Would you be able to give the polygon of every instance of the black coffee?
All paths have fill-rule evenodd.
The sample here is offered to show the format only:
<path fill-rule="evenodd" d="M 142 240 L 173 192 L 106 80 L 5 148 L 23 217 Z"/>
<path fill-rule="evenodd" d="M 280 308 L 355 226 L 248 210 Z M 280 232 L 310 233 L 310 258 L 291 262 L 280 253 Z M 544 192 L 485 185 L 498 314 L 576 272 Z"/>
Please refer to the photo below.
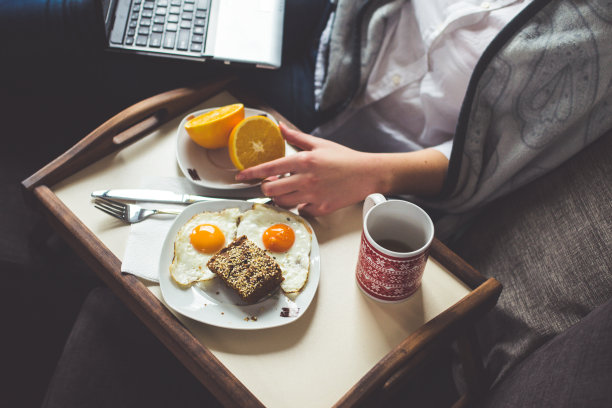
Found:
<path fill-rule="evenodd" d="M 413 252 L 418 248 L 414 248 L 408 244 L 402 241 L 393 239 L 382 239 L 380 240 L 376 240 L 377 244 L 390 251 L 403 253 L 406 252 Z"/>

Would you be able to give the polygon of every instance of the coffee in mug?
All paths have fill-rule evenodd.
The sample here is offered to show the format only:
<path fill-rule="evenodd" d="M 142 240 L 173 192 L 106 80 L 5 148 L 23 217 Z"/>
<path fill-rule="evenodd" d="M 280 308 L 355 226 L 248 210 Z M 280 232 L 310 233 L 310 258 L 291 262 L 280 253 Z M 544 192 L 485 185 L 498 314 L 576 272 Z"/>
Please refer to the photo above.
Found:
<path fill-rule="evenodd" d="M 415 204 L 401 200 L 387 200 L 380 194 L 372 194 L 365 199 L 363 213 L 363 229 L 356 273 L 357 284 L 365 294 L 376 300 L 386 302 L 397 302 L 405 300 L 417 291 L 420 285 L 434 235 L 433 223 L 427 213 Z"/>

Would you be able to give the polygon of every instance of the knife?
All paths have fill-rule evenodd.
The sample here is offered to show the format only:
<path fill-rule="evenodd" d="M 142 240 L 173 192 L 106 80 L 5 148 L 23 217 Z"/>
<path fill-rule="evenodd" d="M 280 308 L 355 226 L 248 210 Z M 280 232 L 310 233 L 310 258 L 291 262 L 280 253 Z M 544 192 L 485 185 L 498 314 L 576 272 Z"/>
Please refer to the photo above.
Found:
<path fill-rule="evenodd" d="M 106 198 L 119 200 L 140 201 L 166 203 L 190 204 L 198 202 L 209 201 L 223 201 L 230 198 L 209 197 L 196 195 L 177 193 L 171 191 L 144 189 L 109 189 L 91 192 L 91 196 L 95 198 Z M 268 203 L 272 200 L 267 197 L 259 197 L 245 200 L 245 201 L 257 203 Z"/>

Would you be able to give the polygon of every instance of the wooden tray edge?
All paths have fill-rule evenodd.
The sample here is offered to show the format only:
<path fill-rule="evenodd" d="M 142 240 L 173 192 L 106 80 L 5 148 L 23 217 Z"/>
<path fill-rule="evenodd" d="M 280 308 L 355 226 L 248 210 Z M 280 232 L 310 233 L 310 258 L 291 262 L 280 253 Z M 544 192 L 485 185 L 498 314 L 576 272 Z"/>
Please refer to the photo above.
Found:
<path fill-rule="evenodd" d="M 121 262 L 63 203 L 47 186 L 37 186 L 33 192 L 48 220 L 54 228 L 68 243 L 72 248 L 95 272 L 100 278 L 122 301 L 211 393 L 225 406 L 250 407 L 263 407 L 262 403 L 205 347 L 175 317 L 138 278 L 121 272 Z"/>
<path fill-rule="evenodd" d="M 404 374 L 417 367 L 443 345 L 451 342 L 453 338 L 459 337 L 467 327 L 481 317 L 495 305 L 502 289 L 501 284 L 493 278 L 489 278 L 471 292 L 448 309 L 431 320 L 407 337 L 384 357 L 339 400 L 335 406 L 340 407 L 351 407 L 361 404 L 372 394 L 381 389 L 400 372 Z"/>

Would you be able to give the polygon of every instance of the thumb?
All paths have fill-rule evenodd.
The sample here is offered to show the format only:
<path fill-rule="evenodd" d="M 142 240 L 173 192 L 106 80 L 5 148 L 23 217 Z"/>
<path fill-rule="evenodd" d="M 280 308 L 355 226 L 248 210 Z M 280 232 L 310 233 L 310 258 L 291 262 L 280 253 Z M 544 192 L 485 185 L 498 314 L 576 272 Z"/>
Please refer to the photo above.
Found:
<path fill-rule="evenodd" d="M 288 127 L 288 126 L 283 123 L 279 123 L 280 130 L 284 138 L 288 143 L 297 147 L 302 150 L 312 150 L 316 145 L 319 138 Z"/>

